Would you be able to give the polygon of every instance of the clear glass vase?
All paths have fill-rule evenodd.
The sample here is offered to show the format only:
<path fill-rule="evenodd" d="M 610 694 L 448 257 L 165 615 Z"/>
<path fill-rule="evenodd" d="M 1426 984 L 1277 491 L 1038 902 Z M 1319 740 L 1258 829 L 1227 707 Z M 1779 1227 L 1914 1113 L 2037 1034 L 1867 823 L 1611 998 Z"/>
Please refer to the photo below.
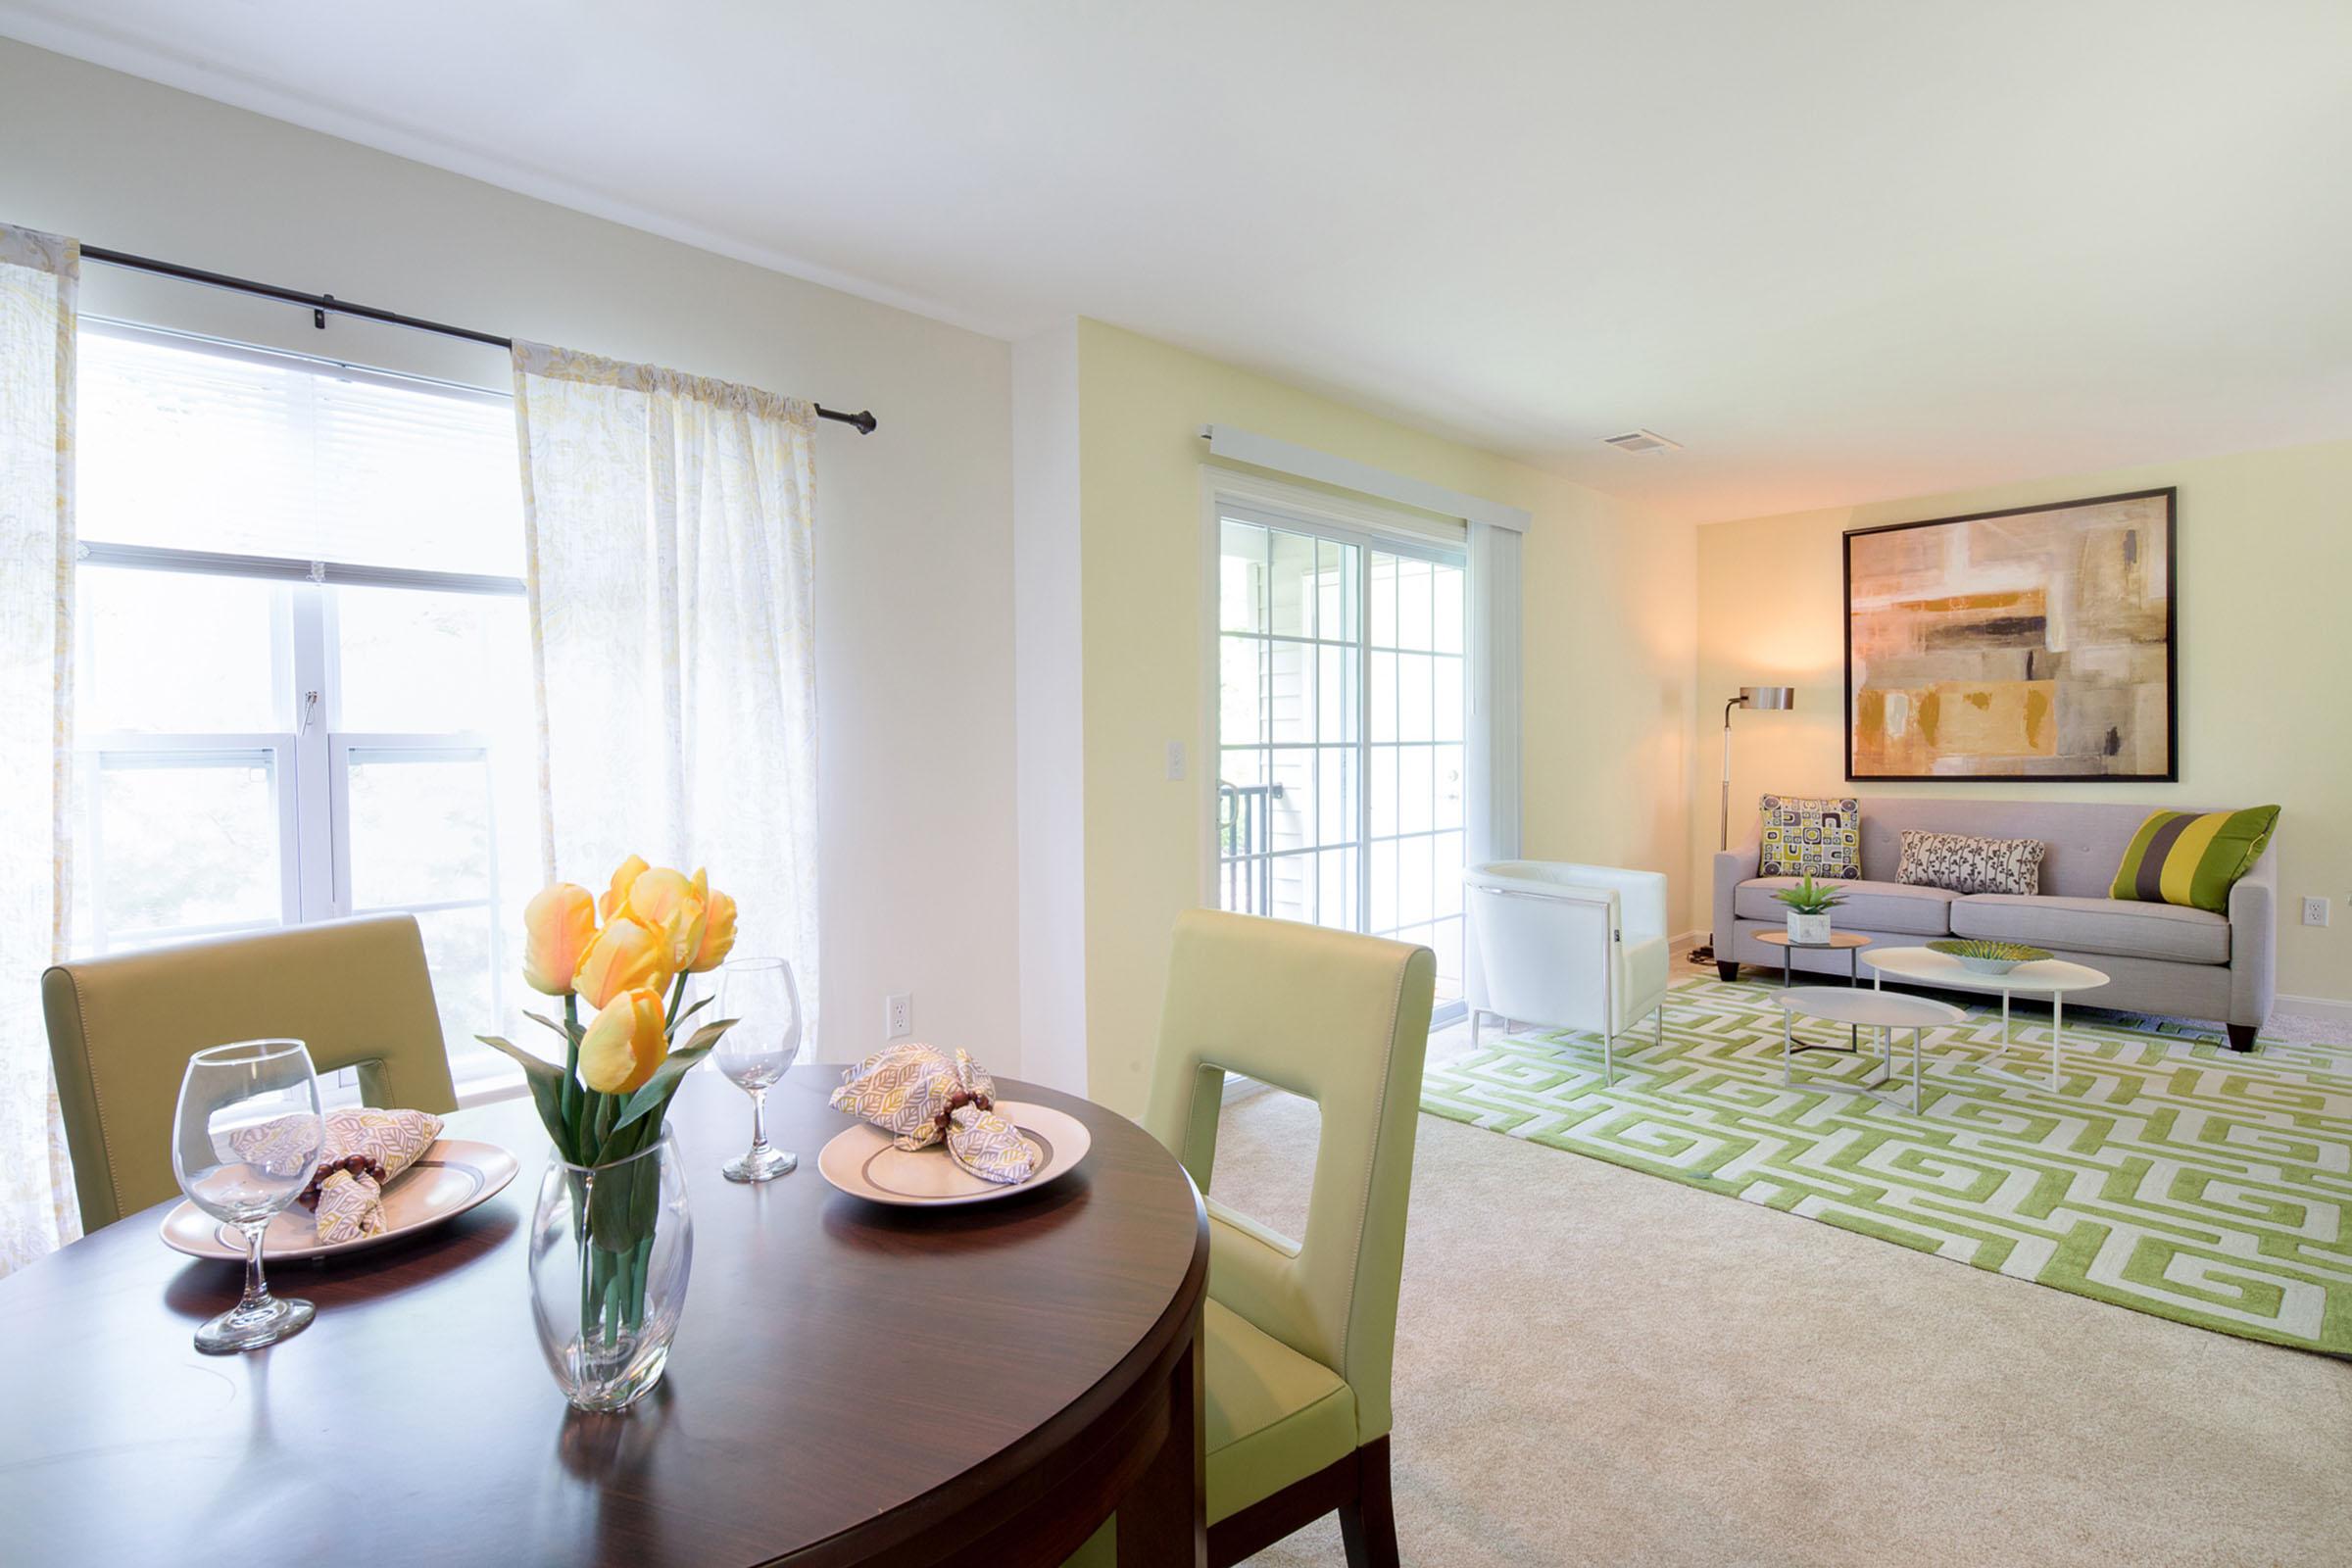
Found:
<path fill-rule="evenodd" d="M 533 1312 L 543 1351 L 570 1405 L 583 1410 L 610 1411 L 624 1408 L 655 1387 L 662 1375 L 687 1290 L 693 1251 L 692 1222 L 682 1162 L 674 1138 L 665 1128 L 660 1140 L 633 1156 L 599 1166 L 575 1166 L 552 1149 L 535 1208 L 528 1262 Z"/>

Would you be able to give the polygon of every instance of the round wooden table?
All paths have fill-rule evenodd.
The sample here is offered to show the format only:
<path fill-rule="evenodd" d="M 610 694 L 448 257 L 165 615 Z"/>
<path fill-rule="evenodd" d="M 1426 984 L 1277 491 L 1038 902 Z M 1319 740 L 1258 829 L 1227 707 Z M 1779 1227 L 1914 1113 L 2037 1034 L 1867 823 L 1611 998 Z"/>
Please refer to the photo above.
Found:
<path fill-rule="evenodd" d="M 618 1416 L 570 1412 L 544 1363 L 531 1322 L 522 1253 L 547 1144 L 527 1101 L 455 1113 L 448 1131 L 514 1150 L 524 1170 L 503 1195 L 434 1233 L 337 1260 L 273 1267 L 272 1289 L 317 1302 L 315 1326 L 269 1350 L 216 1359 L 193 1350 L 193 1328 L 235 1298 L 240 1268 L 172 1253 L 156 1235 L 168 1202 L 127 1218 L 0 1281 L 0 1378 L 11 1415 L 0 1427 L 0 1558 L 13 1562 L 499 1564 L 1057 1565 L 1115 1510 L 1122 1564 L 1200 1564 L 1204 1549 L 1199 1334 L 1209 1254 L 1203 1208 L 1177 1161 L 1130 1120 L 1054 1090 L 1000 1081 L 1004 1097 L 1052 1104 L 1085 1121 L 1094 1142 L 1084 1164 L 1053 1186 L 993 1204 L 929 1213 L 880 1207 L 836 1192 L 814 1170 L 815 1152 L 850 1120 L 823 1103 L 838 1067 L 799 1067 L 769 1095 L 770 1139 L 803 1156 L 798 1173 L 750 1189 L 721 1180 L 717 1166 L 749 1142 L 749 1100 L 713 1073 L 694 1073 L 669 1113 L 684 1152 L 696 1236 L 694 1272 L 664 1382 Z"/>

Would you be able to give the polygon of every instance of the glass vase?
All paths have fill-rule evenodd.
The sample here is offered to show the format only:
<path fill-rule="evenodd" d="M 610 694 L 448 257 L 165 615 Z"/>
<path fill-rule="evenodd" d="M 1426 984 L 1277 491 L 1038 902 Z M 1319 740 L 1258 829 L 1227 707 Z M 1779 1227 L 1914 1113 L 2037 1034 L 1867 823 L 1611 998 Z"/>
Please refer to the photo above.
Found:
<path fill-rule="evenodd" d="M 571 1164 L 552 1149 L 535 1208 L 528 1259 L 532 1306 L 543 1352 L 569 1404 L 582 1410 L 612 1411 L 626 1407 L 655 1387 L 662 1374 L 688 1287 L 693 1248 L 692 1221 L 681 1158 L 674 1139 L 666 1128 L 659 1140 L 634 1155 L 596 1167 Z"/>

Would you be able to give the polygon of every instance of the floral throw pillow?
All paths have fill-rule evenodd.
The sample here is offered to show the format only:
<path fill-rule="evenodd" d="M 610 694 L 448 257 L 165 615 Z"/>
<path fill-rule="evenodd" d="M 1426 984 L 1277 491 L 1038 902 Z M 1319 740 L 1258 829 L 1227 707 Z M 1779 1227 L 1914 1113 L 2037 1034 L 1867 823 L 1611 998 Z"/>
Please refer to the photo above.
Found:
<path fill-rule="evenodd" d="M 1758 876 L 1812 876 L 1820 878 L 1859 879 L 1859 818 L 1858 798 L 1800 798 L 1769 795 L 1761 796 L 1762 837 Z"/>
<path fill-rule="evenodd" d="M 2047 850 L 2042 841 L 1994 839 L 1904 829 L 1896 879 L 1898 883 L 1935 887 L 1961 894 L 1988 894 L 2038 895 L 2039 872 Z"/>

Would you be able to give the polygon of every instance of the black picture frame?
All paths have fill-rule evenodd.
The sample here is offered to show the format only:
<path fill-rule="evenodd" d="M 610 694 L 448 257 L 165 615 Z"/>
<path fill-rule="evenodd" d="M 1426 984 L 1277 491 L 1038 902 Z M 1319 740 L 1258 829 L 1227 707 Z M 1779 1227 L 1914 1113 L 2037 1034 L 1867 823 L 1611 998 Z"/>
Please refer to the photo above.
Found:
<path fill-rule="evenodd" d="M 2178 570 L 2178 486 L 2164 487 L 2068 500 L 1846 530 L 1841 538 L 1842 599 L 1845 619 L 1843 729 L 1844 776 L 1849 782 L 2176 783 L 2180 777 L 2179 612 L 2180 586 Z M 2164 772 L 2039 773 L 2023 771 L 1980 773 L 1862 773 L 1855 768 L 1855 718 L 1856 707 L 1853 584 L 1854 540 L 1865 536 L 2047 513 L 2061 513 L 2086 507 L 2161 498 L 2164 504 L 2164 545 L 2167 586 L 2164 634 L 2166 710 Z"/>

